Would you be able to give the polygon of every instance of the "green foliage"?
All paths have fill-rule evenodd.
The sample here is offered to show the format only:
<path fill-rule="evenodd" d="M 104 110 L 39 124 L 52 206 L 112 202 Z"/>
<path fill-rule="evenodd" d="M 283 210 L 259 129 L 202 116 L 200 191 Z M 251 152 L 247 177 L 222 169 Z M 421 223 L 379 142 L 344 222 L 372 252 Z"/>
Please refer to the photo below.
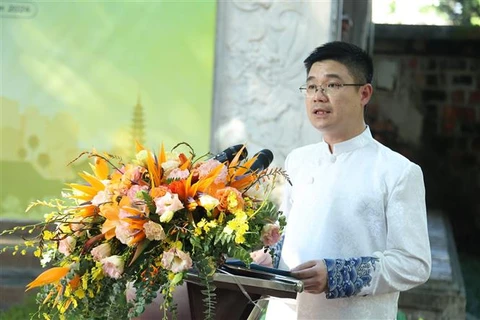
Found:
<path fill-rule="evenodd" d="M 38 307 L 36 304 L 36 294 L 28 294 L 22 303 L 11 307 L 7 310 L 0 310 L 0 319 L 11 320 L 24 320 L 29 319 L 31 315 L 37 311 Z"/>
<path fill-rule="evenodd" d="M 150 212 L 155 212 L 156 209 L 154 201 L 151 196 L 150 196 L 148 192 L 144 191 L 141 191 L 139 194 L 139 195 L 145 202 Z"/>
<path fill-rule="evenodd" d="M 450 21 L 455 25 L 460 25 L 465 26 L 476 25 L 480 26 L 480 0 L 439 0 L 438 6 L 427 6 L 436 10 L 438 13 L 447 15 Z"/>
<path fill-rule="evenodd" d="M 53 288 L 51 285 L 43 287 L 37 296 L 37 302 L 48 300 L 46 304 L 39 303 L 39 308 L 32 318 L 43 319 L 45 318 L 44 314 L 48 314 L 49 319 L 53 320 L 60 319 L 95 320 L 120 319 L 128 319 L 129 312 L 132 307 L 132 303 L 127 303 L 125 294 L 126 286 L 125 282 L 121 281 L 116 281 L 110 278 L 103 278 L 98 284 L 103 288 L 109 288 L 109 290 L 103 290 L 99 287 L 91 297 L 85 297 L 82 299 L 76 299 L 77 305 L 69 308 L 62 314 L 60 310 L 61 305 L 56 305 L 54 299 L 46 299 Z M 63 286 L 67 284 L 65 282 Z"/>
<path fill-rule="evenodd" d="M 213 276 L 216 270 L 217 262 L 211 257 L 200 254 L 194 259 L 197 261 L 196 265 L 198 273 L 200 278 L 201 285 L 205 288 L 200 291 L 204 296 L 203 303 L 204 301 L 205 311 L 204 309 L 205 320 L 211 320 L 215 319 L 215 314 L 216 296 L 215 291 L 216 287 L 213 283 Z"/>

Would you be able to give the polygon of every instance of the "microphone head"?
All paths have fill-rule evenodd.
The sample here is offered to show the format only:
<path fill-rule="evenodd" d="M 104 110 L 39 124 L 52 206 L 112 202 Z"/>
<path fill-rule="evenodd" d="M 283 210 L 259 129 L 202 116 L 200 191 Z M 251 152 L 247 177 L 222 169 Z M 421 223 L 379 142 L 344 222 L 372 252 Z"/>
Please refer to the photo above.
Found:
<path fill-rule="evenodd" d="M 258 157 L 256 159 L 250 168 L 250 170 L 254 172 L 256 171 L 260 171 L 265 169 L 270 165 L 274 158 L 273 154 L 270 150 L 266 149 L 263 149 L 254 155 L 254 157 Z"/>
<path fill-rule="evenodd" d="M 231 146 L 215 156 L 212 158 L 220 162 L 229 162 L 233 160 L 233 159 L 242 148 L 245 145 L 241 144 Z M 244 148 L 239 158 L 240 161 L 244 159 L 248 156 L 248 153 L 246 148 Z"/>

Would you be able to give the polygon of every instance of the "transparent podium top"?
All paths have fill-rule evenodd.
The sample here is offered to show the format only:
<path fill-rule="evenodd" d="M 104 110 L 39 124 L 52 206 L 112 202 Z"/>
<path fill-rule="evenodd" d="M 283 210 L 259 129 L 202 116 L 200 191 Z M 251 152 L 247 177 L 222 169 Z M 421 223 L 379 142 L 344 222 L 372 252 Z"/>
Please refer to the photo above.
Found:
<path fill-rule="evenodd" d="M 213 279 L 216 286 L 221 288 L 225 288 L 237 291 L 246 291 L 249 293 L 257 293 L 257 294 L 274 296 L 284 298 L 296 298 L 296 294 L 303 291 L 303 282 L 295 278 L 246 268 L 238 267 L 235 268 L 230 267 L 226 268 L 220 268 L 214 275 Z M 186 280 L 193 283 L 200 284 L 200 280 L 197 274 L 193 272 L 189 272 Z"/>

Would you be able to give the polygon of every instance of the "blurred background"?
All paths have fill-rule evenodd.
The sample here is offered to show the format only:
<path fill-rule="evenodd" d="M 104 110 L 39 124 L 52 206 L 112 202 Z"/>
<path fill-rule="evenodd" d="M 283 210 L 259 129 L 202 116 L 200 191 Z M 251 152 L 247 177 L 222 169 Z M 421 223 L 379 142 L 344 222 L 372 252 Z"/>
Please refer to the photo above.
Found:
<path fill-rule="evenodd" d="M 399 319 L 480 319 L 480 153 L 480 0 L 387 0 L 298 2 L 212 1 L 106 1 L 98 2 L 0 1 L 0 63 L 1 149 L 0 230 L 42 219 L 46 211 L 36 208 L 25 214 L 25 209 L 32 200 L 58 198 L 64 185 L 77 179 L 76 172 L 88 167 L 86 157 L 67 165 L 82 152 L 94 149 L 115 154 L 127 159 L 133 155 L 135 141 L 157 150 L 163 142 L 168 150 L 181 141 L 188 142 L 198 154 L 220 151 L 229 144 L 249 142 L 249 151 L 271 146 L 279 166 L 288 151 L 319 136 L 305 130 L 302 99 L 295 91 L 304 75 L 302 61 L 315 46 L 331 40 L 342 40 L 360 45 L 373 56 L 375 65 L 374 96 L 368 107 L 367 120 L 376 139 L 420 165 L 424 171 L 434 267 L 431 280 L 421 287 L 401 295 Z M 0 261 L 1 319 L 24 319 L 35 307 L 30 296 L 24 294 L 24 286 L 40 272 L 38 261 L 31 254 L 16 256 L 2 254 Z M 1 236 L 0 247 L 14 245 L 19 239 Z M 320 20 L 319 31 L 310 27 Z M 290 125 L 297 127 L 286 137 Z M 298 50 L 304 43 L 313 44 Z M 284 125 L 286 129 L 275 132 Z"/>

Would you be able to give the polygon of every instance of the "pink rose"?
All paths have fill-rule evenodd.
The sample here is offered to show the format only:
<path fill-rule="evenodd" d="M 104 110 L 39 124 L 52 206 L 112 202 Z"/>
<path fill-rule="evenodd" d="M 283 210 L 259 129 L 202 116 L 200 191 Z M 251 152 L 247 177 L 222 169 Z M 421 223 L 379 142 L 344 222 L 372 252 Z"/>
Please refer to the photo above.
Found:
<path fill-rule="evenodd" d="M 147 221 L 143 226 L 146 238 L 150 240 L 164 240 L 166 237 L 163 227 L 159 224 L 152 221 Z"/>
<path fill-rule="evenodd" d="M 73 237 L 69 236 L 59 241 L 58 251 L 66 256 L 69 256 L 74 251 L 76 244 L 76 239 Z"/>
<path fill-rule="evenodd" d="M 122 177 L 122 182 L 127 183 L 125 184 L 129 185 L 133 183 L 138 183 L 141 179 L 142 173 L 145 169 L 139 166 L 126 165 L 128 166 L 124 167 L 123 167 L 121 171 L 125 172 L 124 173 Z"/>
<path fill-rule="evenodd" d="M 219 166 L 222 163 L 214 159 L 209 159 L 202 164 L 196 169 L 199 175 L 199 179 L 201 179 L 206 176 L 213 170 Z M 217 184 L 226 182 L 226 180 L 228 172 L 227 167 L 224 165 L 221 171 L 216 178 L 214 182 L 215 183 Z"/>
<path fill-rule="evenodd" d="M 144 199 L 143 198 L 139 198 L 137 194 L 142 191 L 146 191 L 148 194 L 148 186 L 132 185 L 127 192 L 127 195 L 130 199 L 132 203 L 134 203 L 140 201 L 144 201 Z"/>
<path fill-rule="evenodd" d="M 125 292 L 127 304 L 129 302 L 133 302 L 136 298 L 136 289 L 134 286 L 134 282 L 127 282 Z"/>
<path fill-rule="evenodd" d="M 280 229 L 278 225 L 276 224 L 266 224 L 263 228 L 262 230 L 261 239 L 264 245 L 267 246 L 271 246 L 277 243 L 280 239 Z"/>
<path fill-rule="evenodd" d="M 165 269 L 170 270 L 175 273 L 181 272 L 187 270 L 191 268 L 193 263 L 191 258 L 189 254 L 182 251 L 176 248 L 173 248 L 169 250 L 164 252 L 162 258 L 161 262 Z"/>
<path fill-rule="evenodd" d="M 100 191 L 95 195 L 91 201 L 92 205 L 99 207 L 100 205 L 111 201 L 111 193 L 110 195 L 107 191 L 101 190 L 103 191 Z"/>
<path fill-rule="evenodd" d="M 169 211 L 174 212 L 184 208 L 183 204 L 182 203 L 179 199 L 177 194 L 173 194 L 169 192 L 167 192 L 164 196 L 157 198 L 155 198 L 156 209 L 156 213 L 160 215 L 164 213 Z"/>
<path fill-rule="evenodd" d="M 128 227 L 127 225 L 121 224 L 119 225 L 117 225 L 115 229 L 115 236 L 120 242 L 124 244 L 129 245 L 130 241 L 132 240 L 134 235 Z"/>
<path fill-rule="evenodd" d="M 85 229 L 85 224 L 82 223 L 82 222 L 84 218 L 82 217 L 78 217 L 73 219 L 69 226 L 70 226 L 71 231 L 74 232 L 81 231 L 84 227 Z"/>
<path fill-rule="evenodd" d="M 190 174 L 189 170 L 185 169 L 185 170 L 178 169 L 180 168 L 176 168 L 172 170 L 167 177 L 167 179 L 172 179 L 176 180 L 176 179 L 180 180 L 184 180 L 187 179 Z"/>
<path fill-rule="evenodd" d="M 96 247 L 91 250 L 91 253 L 94 259 L 94 260 L 99 261 L 110 256 L 111 254 L 111 247 L 109 243 L 103 243 Z"/>
<path fill-rule="evenodd" d="M 103 271 L 105 275 L 109 276 L 110 278 L 119 279 L 123 273 L 124 271 L 124 266 L 125 262 L 122 256 L 114 255 L 109 257 L 108 257 L 101 260 L 102 266 Z"/>

